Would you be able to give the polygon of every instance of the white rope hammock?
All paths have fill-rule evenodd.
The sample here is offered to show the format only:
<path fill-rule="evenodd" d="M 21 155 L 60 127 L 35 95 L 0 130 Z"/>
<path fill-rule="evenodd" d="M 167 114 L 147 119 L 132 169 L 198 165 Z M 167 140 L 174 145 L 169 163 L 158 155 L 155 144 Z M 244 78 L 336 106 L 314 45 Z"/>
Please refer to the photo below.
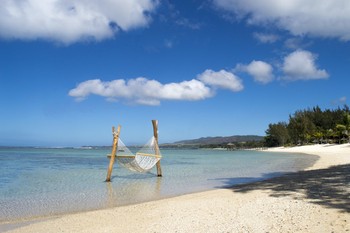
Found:
<path fill-rule="evenodd" d="M 147 172 L 152 169 L 161 158 L 162 157 L 160 153 L 159 148 L 154 137 L 152 137 L 150 141 L 140 150 L 134 155 L 119 138 L 118 141 L 117 153 L 116 157 L 119 164 L 128 169 L 135 172 Z"/>

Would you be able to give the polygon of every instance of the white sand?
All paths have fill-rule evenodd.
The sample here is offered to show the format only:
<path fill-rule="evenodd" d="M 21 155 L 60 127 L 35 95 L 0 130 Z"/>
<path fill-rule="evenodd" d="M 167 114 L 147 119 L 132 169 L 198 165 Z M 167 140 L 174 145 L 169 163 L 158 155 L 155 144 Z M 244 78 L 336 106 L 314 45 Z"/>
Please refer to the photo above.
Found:
<path fill-rule="evenodd" d="M 350 232 L 350 182 L 349 178 L 350 166 L 350 144 L 344 145 L 320 145 L 289 148 L 275 148 L 270 151 L 297 152 L 319 155 L 320 159 L 307 171 L 297 173 L 288 176 L 236 187 L 229 189 L 223 189 L 181 196 L 173 198 L 117 208 L 66 215 L 33 223 L 8 232 L 129 232 L 278 232 Z M 5 227 L 0 225 L 0 232 Z M 335 165 L 339 166 L 328 168 Z"/>
<path fill-rule="evenodd" d="M 290 147 L 284 148 L 282 147 L 269 149 L 269 151 L 284 152 L 301 153 L 312 154 L 320 156 L 320 159 L 311 167 L 306 170 L 327 168 L 331 166 L 345 164 L 350 164 L 350 144 L 335 145 L 333 144 L 325 144 L 323 145 L 314 145 L 294 147 Z"/>

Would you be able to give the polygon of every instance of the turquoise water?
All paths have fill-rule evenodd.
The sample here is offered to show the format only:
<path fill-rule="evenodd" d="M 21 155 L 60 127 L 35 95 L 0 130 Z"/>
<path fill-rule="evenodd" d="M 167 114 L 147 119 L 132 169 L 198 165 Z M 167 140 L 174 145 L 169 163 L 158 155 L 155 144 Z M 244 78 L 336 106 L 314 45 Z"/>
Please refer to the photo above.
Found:
<path fill-rule="evenodd" d="M 116 164 L 113 171 L 112 182 L 108 183 L 104 182 L 108 163 L 106 156 L 111 151 L 104 149 L 59 149 L 27 148 L 0 148 L 0 222 L 9 221 L 74 212 L 113 207 L 201 191 L 232 186 L 236 184 L 250 182 L 275 176 L 303 169 L 313 164 L 316 160 L 317 156 L 305 156 L 297 154 L 283 154 L 252 151 L 189 150 L 172 150 L 166 149 L 162 150 L 163 158 L 161 162 L 163 177 L 157 178 L 155 169 L 150 173 L 142 174 L 132 173 Z"/>

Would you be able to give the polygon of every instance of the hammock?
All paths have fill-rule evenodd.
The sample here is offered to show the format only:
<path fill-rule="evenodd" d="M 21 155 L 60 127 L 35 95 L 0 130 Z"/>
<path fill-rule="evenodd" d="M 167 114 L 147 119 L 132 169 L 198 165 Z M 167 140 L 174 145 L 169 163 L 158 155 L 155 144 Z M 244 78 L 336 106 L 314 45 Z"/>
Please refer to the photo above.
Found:
<path fill-rule="evenodd" d="M 147 172 L 152 169 L 161 158 L 162 157 L 160 153 L 159 148 L 154 137 L 152 137 L 150 141 L 139 151 L 134 155 L 119 138 L 118 141 L 117 153 L 116 157 L 119 164 L 128 169 L 135 172 Z"/>

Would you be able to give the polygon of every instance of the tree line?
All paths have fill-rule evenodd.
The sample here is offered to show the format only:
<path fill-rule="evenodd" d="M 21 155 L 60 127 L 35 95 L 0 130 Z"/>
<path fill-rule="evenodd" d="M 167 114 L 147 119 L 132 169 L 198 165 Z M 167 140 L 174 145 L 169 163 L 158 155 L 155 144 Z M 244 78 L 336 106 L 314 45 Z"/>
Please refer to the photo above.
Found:
<path fill-rule="evenodd" d="M 349 108 L 346 104 L 343 108 L 338 107 L 337 109 L 327 109 L 323 110 L 318 106 L 315 107 L 297 111 L 293 114 L 289 116 L 289 122 L 281 122 L 269 124 L 268 129 L 265 131 L 266 135 L 264 139 L 264 145 L 268 147 L 292 145 L 302 145 L 312 143 L 343 143 L 350 142 L 350 113 Z"/>

